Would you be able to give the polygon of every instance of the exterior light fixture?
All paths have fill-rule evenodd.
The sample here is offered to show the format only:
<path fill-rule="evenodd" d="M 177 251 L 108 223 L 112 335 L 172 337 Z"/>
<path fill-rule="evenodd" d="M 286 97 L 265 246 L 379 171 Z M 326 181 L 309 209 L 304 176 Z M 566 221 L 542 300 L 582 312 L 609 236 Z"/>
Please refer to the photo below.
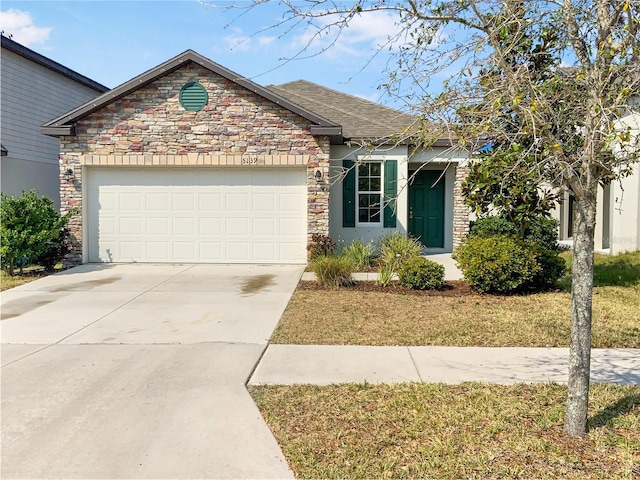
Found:
<path fill-rule="evenodd" d="M 71 168 L 67 168 L 64 173 L 64 176 L 67 181 L 70 181 L 73 177 L 73 171 Z"/>
<path fill-rule="evenodd" d="M 322 173 L 320 169 L 317 169 L 314 175 L 316 181 L 318 182 L 322 181 Z"/>

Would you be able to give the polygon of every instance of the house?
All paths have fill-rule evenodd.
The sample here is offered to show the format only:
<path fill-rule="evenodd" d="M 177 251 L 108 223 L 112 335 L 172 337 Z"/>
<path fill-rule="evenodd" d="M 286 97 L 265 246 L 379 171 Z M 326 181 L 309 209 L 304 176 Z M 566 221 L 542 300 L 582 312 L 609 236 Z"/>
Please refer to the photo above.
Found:
<path fill-rule="evenodd" d="M 2 35 L 1 40 L 0 73 L 1 97 L 0 104 L 1 144 L 0 175 L 1 191 L 8 195 L 20 195 L 23 191 L 36 190 L 39 194 L 50 197 L 59 208 L 59 143 L 56 139 L 42 135 L 40 129 L 43 123 L 105 92 L 108 88 L 48 58 L 41 55 Z"/>
<path fill-rule="evenodd" d="M 389 141 L 389 135 L 409 126 L 415 119 L 400 112 L 303 81 L 265 88 L 189 50 L 43 125 L 42 132 L 60 139 L 61 210 L 79 209 L 69 224 L 76 241 L 67 263 L 98 262 L 305 263 L 308 245 L 313 234 L 328 234 L 338 241 L 374 240 L 386 232 L 407 232 L 421 238 L 428 251 L 450 252 L 468 228 L 468 213 L 459 197 L 460 183 L 466 174 L 465 157 L 443 138 L 429 148 L 413 152 L 411 145 Z M 374 149 L 363 145 L 365 140 L 379 139 Z"/>
<path fill-rule="evenodd" d="M 595 250 L 601 252 L 615 254 L 627 251 L 635 251 L 640 250 L 640 163 L 635 163 L 632 167 L 630 175 L 615 181 L 608 185 L 599 187 L 597 201 L 598 209 L 596 219 Z M 559 234 L 559 240 L 570 243 L 573 236 L 573 198 L 566 192 L 553 216 L 560 221 Z M 636 97 L 633 104 L 634 108 L 629 110 L 620 120 L 621 129 L 630 127 L 632 138 L 640 138 L 640 114 L 638 108 L 640 103 Z"/>

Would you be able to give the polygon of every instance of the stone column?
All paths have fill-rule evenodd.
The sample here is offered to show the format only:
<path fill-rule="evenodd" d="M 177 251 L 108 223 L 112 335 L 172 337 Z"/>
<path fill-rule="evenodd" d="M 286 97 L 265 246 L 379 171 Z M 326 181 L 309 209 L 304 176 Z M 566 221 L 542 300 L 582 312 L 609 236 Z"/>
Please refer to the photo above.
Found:
<path fill-rule="evenodd" d="M 462 183 L 466 178 L 469 172 L 469 168 L 465 166 L 457 166 L 455 176 L 453 194 L 454 194 L 453 209 L 453 246 L 454 250 L 459 246 L 469 231 L 469 215 L 470 211 L 468 207 L 464 205 L 464 200 L 462 194 Z"/>

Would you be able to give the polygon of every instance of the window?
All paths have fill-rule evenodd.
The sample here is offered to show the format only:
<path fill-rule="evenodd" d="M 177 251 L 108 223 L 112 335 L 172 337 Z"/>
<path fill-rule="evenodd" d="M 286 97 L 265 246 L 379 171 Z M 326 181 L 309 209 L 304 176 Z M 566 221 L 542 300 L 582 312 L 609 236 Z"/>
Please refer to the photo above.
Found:
<path fill-rule="evenodd" d="M 383 191 L 382 164 L 378 162 L 364 162 L 358 165 L 357 172 L 357 194 L 358 216 L 358 223 L 375 224 L 380 224 L 383 198 Z"/>

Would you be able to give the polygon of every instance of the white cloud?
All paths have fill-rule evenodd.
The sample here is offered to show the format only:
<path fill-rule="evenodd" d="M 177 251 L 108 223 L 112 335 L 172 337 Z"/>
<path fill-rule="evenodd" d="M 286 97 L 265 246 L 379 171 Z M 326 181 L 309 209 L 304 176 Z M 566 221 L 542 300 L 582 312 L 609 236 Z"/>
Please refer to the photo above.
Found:
<path fill-rule="evenodd" d="M 272 36 L 262 36 L 264 37 L 259 37 L 258 40 L 259 45 L 264 46 L 272 44 L 276 39 L 276 37 Z"/>
<path fill-rule="evenodd" d="M 236 52 L 244 51 L 248 51 L 257 46 L 267 46 L 273 43 L 276 39 L 276 37 L 270 36 L 249 36 L 241 28 L 233 28 L 230 33 L 222 38 L 222 40 L 229 49 Z"/>
<path fill-rule="evenodd" d="M 356 56 L 379 49 L 400 33 L 402 27 L 398 25 L 398 15 L 392 12 L 374 11 L 353 17 L 342 31 L 337 39 L 338 29 L 332 25 L 340 19 L 335 15 L 319 18 L 316 23 L 326 30 L 314 38 L 314 36 L 318 31 L 314 28 L 295 38 L 293 46 L 301 49 L 308 48 L 311 52 L 328 47 L 327 53 L 333 56 L 352 55 Z"/>
<path fill-rule="evenodd" d="M 33 24 L 33 20 L 30 13 L 14 9 L 9 9 L 8 11 L 0 12 L 0 24 L 2 29 L 6 35 L 11 35 L 13 40 L 26 46 L 45 42 L 49 39 L 49 35 L 52 29 L 51 27 L 38 27 Z"/>

